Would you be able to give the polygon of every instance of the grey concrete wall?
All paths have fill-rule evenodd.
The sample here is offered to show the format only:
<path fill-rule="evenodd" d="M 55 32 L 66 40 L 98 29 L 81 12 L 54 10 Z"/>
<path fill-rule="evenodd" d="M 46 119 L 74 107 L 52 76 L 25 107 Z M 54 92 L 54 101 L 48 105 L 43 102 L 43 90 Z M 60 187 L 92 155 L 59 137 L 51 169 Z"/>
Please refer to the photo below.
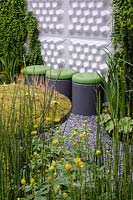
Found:
<path fill-rule="evenodd" d="M 42 55 L 45 63 L 50 66 L 57 68 L 63 61 L 65 67 L 69 67 L 77 70 L 81 72 L 88 71 L 97 71 L 106 72 L 107 67 L 105 63 L 106 56 L 104 50 L 105 46 L 107 49 L 110 43 L 111 23 L 111 9 L 110 4 L 111 0 L 29 0 L 29 10 L 32 10 L 37 19 L 39 23 L 39 29 L 40 33 L 39 38 L 41 42 L 42 48 Z"/>

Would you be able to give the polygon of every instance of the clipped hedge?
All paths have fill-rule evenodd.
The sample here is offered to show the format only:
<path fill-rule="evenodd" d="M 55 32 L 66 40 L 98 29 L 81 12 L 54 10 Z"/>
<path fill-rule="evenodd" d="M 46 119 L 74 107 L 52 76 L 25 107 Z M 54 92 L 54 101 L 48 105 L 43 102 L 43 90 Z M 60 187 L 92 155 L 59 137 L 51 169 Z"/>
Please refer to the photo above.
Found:
<path fill-rule="evenodd" d="M 131 92 L 128 92 L 128 98 L 130 95 L 130 101 L 133 102 L 133 92 L 130 90 L 132 90 L 133 86 L 133 1 L 131 0 L 124 0 L 126 1 L 120 0 L 113 0 L 112 4 L 113 10 L 113 21 L 112 34 L 112 38 L 113 46 L 115 51 L 114 54 L 114 58 L 117 59 L 117 64 L 118 62 L 120 67 L 121 65 L 125 72 L 126 83 L 127 91 L 129 91 Z M 133 109 L 133 103 L 131 103 L 132 105 L 131 109 Z"/>
<path fill-rule="evenodd" d="M 0 3 L 0 57 L 4 58 L 6 54 L 11 55 L 9 54 L 14 53 L 17 58 L 18 58 L 19 62 L 17 69 L 18 71 L 24 64 L 24 58 L 22 57 L 25 57 L 26 65 L 35 64 L 41 64 L 43 63 L 41 55 L 40 46 L 40 44 L 38 40 L 38 30 L 37 26 L 38 24 L 36 19 L 33 15 L 32 12 L 27 12 L 27 5 L 26 0 L 1 0 Z"/>

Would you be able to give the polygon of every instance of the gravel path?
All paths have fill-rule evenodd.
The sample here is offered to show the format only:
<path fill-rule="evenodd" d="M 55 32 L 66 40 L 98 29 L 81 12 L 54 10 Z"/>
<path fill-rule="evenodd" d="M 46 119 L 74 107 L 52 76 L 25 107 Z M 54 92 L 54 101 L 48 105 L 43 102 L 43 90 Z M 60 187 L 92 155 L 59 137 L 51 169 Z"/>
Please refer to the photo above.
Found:
<path fill-rule="evenodd" d="M 86 120 L 88 121 L 87 128 L 88 129 L 90 130 L 89 141 L 89 143 L 88 141 L 90 147 L 94 148 L 96 143 L 97 128 L 96 117 L 97 116 L 85 116 L 71 113 L 67 121 L 62 124 L 62 128 L 64 132 L 64 134 L 71 133 L 74 127 L 76 127 L 80 130 L 82 130 L 82 123 Z M 105 138 L 101 132 L 100 136 L 101 134 L 101 140 L 106 140 L 107 148 L 111 149 L 110 148 L 111 144 L 112 144 L 111 139 L 106 133 Z"/>

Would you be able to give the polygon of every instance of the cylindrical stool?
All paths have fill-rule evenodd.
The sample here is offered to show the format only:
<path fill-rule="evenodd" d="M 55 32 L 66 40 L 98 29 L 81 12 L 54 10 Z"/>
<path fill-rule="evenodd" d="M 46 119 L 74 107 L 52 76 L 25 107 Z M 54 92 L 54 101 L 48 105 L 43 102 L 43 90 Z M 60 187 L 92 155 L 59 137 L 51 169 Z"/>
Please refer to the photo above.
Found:
<path fill-rule="evenodd" d="M 96 72 L 86 72 L 82 73 L 79 73 L 75 74 L 72 78 L 72 112 L 75 114 L 85 115 L 87 116 L 96 115 L 96 104 L 97 92 L 101 92 L 102 90 L 102 88 L 100 86 L 101 80 L 99 76 Z"/>
<path fill-rule="evenodd" d="M 43 65 L 34 65 L 32 66 L 28 66 L 24 69 L 25 83 L 26 84 L 31 84 L 40 85 L 38 84 L 42 85 L 40 84 L 44 85 L 46 71 L 50 69 L 50 67 Z"/>
<path fill-rule="evenodd" d="M 61 93 L 66 96 L 71 100 L 72 98 L 72 76 L 76 73 L 78 73 L 75 70 L 66 68 L 64 69 L 65 68 L 61 69 L 63 68 L 59 69 L 52 69 L 47 71 L 46 73 L 46 77 L 48 81 L 49 85 L 50 86 L 55 88 L 55 90 Z"/>

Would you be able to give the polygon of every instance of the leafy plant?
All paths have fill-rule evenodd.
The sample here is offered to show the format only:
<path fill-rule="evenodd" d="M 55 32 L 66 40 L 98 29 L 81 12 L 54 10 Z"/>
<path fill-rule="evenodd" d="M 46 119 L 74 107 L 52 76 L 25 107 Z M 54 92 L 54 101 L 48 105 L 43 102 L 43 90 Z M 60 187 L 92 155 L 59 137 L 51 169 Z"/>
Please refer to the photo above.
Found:
<path fill-rule="evenodd" d="M 3 80 L 2 81 L 2 82 L 7 83 L 11 83 L 15 81 L 16 76 L 15 71 L 18 65 L 18 61 L 19 63 L 18 59 L 14 53 L 11 53 L 7 54 L 2 57 L 0 57 L 1 67 L 0 71 L 4 73 L 4 75 L 5 75 Z"/>

